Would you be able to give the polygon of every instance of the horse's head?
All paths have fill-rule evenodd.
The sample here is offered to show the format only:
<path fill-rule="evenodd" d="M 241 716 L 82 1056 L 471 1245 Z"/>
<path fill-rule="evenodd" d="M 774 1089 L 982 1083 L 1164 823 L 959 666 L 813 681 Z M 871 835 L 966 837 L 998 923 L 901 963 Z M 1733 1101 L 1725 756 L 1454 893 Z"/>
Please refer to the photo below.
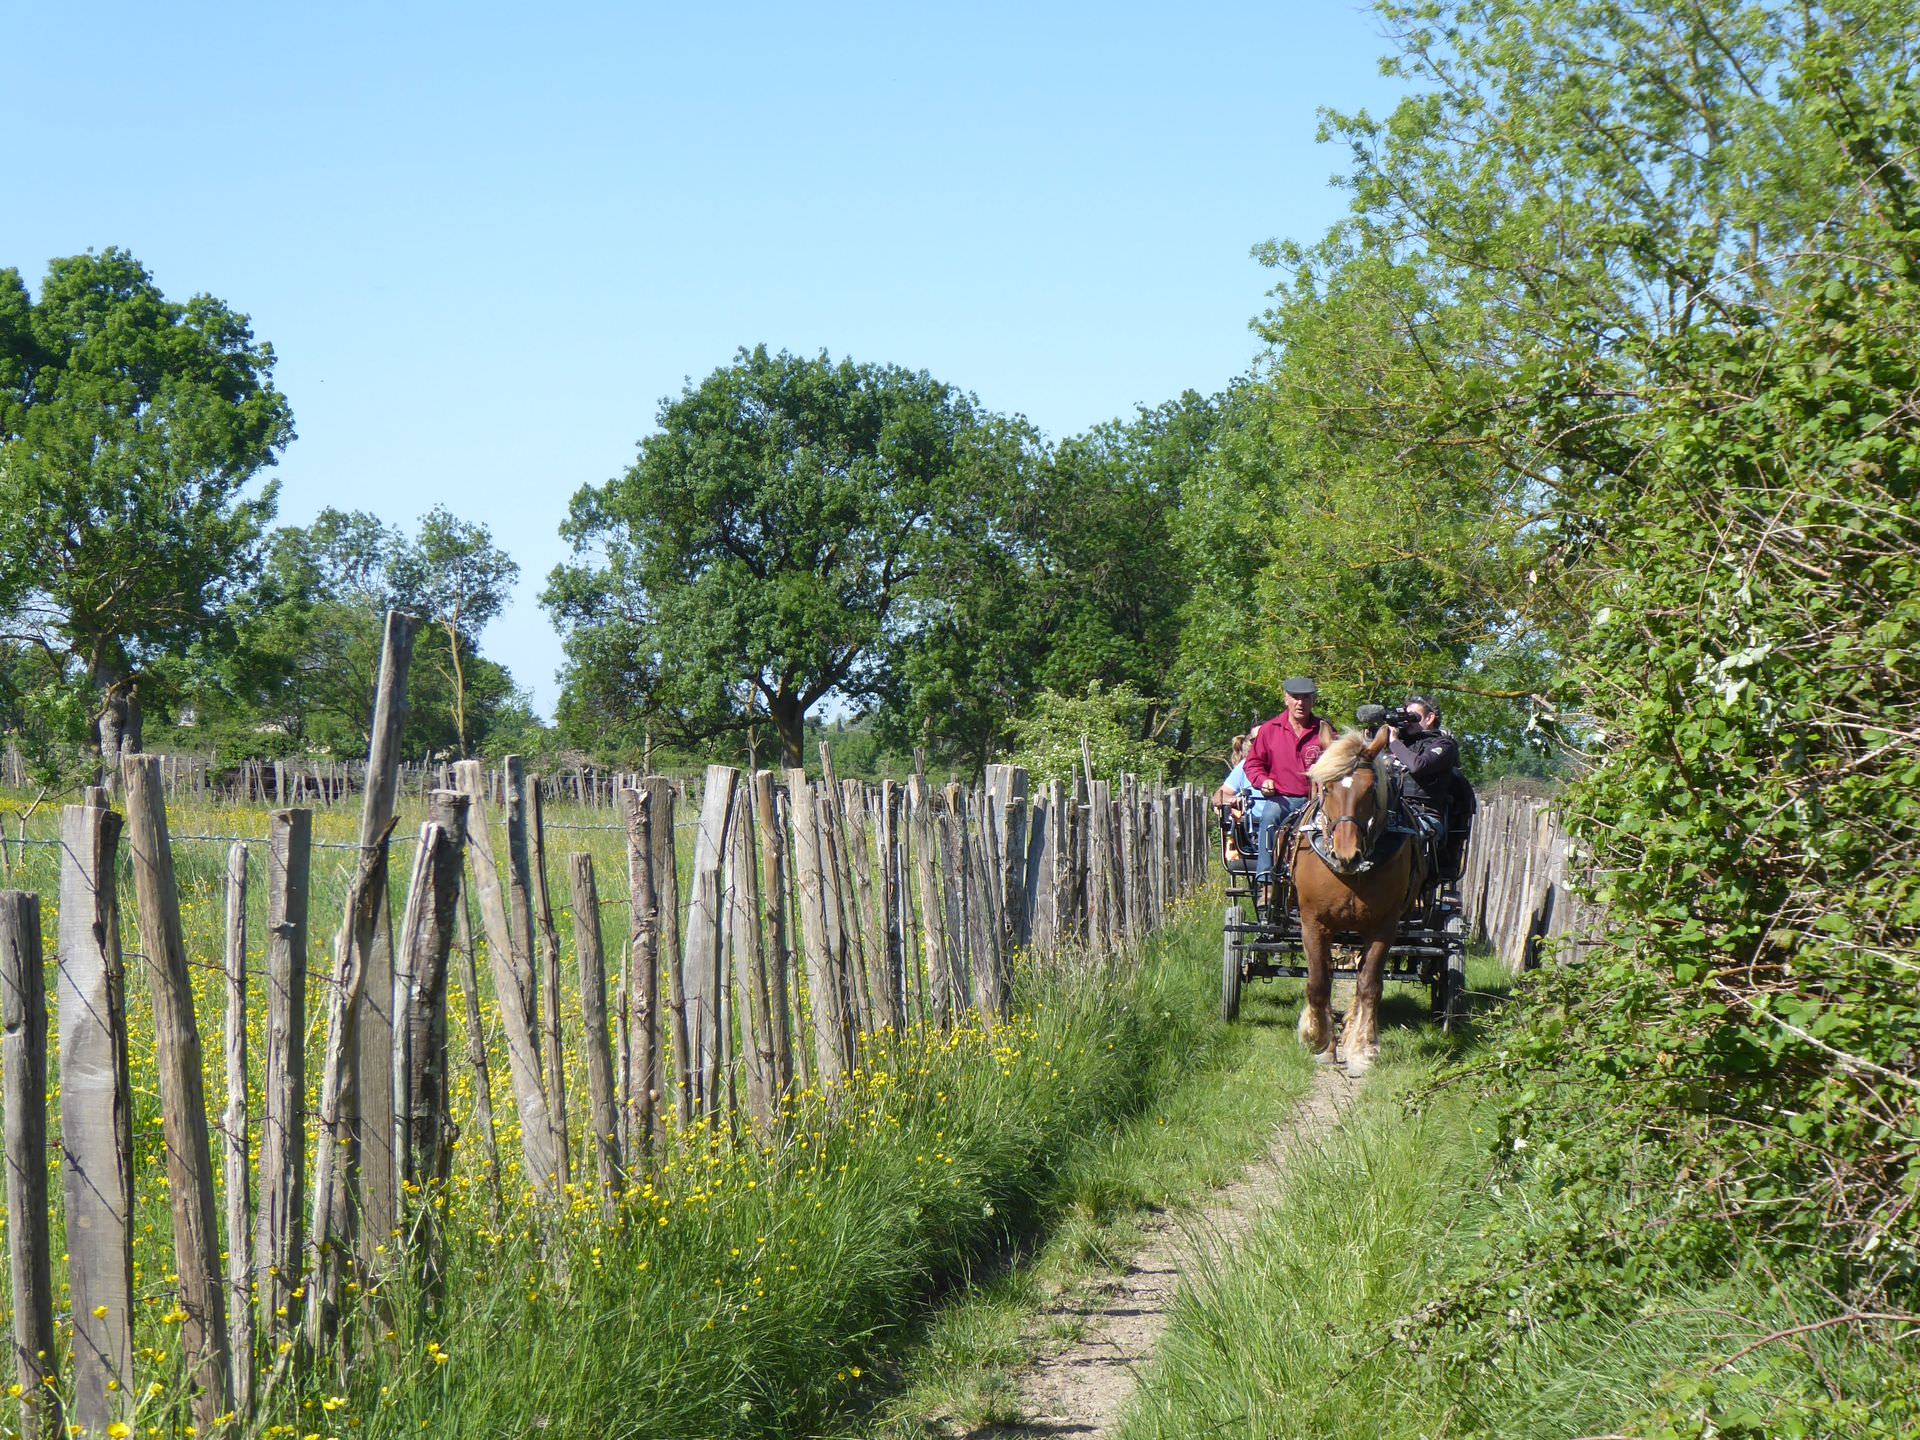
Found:
<path fill-rule="evenodd" d="M 1342 870 L 1355 868 L 1370 856 L 1387 819 L 1388 785 L 1383 755 L 1391 733 L 1384 725 L 1370 742 L 1361 731 L 1349 730 L 1333 742 L 1309 771 L 1328 853 Z"/>

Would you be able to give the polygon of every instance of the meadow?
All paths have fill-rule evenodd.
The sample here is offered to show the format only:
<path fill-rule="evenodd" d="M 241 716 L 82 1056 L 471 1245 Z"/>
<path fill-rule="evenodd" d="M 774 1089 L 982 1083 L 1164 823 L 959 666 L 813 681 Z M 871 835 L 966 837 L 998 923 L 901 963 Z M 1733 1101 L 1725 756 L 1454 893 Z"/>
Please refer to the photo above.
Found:
<path fill-rule="evenodd" d="M 917 1023 L 864 1036 L 852 1071 L 790 1094 L 772 1125 L 757 1129 L 740 1110 L 679 1125 L 669 1113 L 665 1144 L 606 1210 L 580 1166 L 556 1202 L 540 1201 L 518 1181 L 516 1121 L 501 1027 L 477 922 L 479 993 L 467 995 L 456 955 L 449 999 L 453 1167 L 446 1190 L 409 1195 L 407 1227 L 429 1212 L 442 1238 L 440 1279 L 397 1265 L 354 1301 L 337 1355 L 289 1369 L 264 1341 L 253 1361 L 265 1393 L 251 1421 L 231 1415 L 217 1429 L 272 1435 L 522 1433 L 696 1435 L 793 1433 L 854 1407 L 911 1319 L 978 1257 L 1040 1223 L 1062 1203 L 1052 1187 L 1067 1157 L 1139 1109 L 1167 1073 L 1152 1061 L 1198 1025 L 1212 971 L 1211 914 L 1187 900 L 1161 935 L 1113 963 L 1064 963 L 1018 954 L 1008 1018 L 962 1017 L 945 1029 Z M 135 1399 L 126 1434 L 194 1434 L 185 1370 L 149 995 L 139 975 L 123 853 L 122 928 L 127 948 L 134 1134 Z M 236 839 L 250 844 L 255 868 L 248 899 L 251 1138 L 257 1175 L 262 1061 L 265 809 L 184 804 L 168 808 L 209 1096 L 222 1094 L 227 851 Z M 324 1050 L 331 950 L 357 850 L 358 807 L 315 810 L 307 1032 L 310 1056 Z M 605 812 L 554 806 L 546 815 L 549 875 L 576 849 L 594 856 L 611 974 L 626 930 L 625 837 Z M 58 812 L 39 808 L 7 849 L 5 886 L 38 893 L 49 950 L 58 928 Z M 462 1018 L 471 1000 L 480 1015 L 505 1184 L 495 1190 L 475 1116 L 476 1058 L 464 1048 Z M 561 1007 L 569 1077 L 580 1075 L 581 1001 L 570 963 L 562 967 Z M 390 881 L 396 915 L 421 811 L 403 803 Z M 586 1085 L 569 1084 L 570 1130 L 586 1134 Z M 576 915 L 554 905 L 563 955 L 573 956 Z M 692 860 L 686 819 L 678 835 L 683 880 Z M 317 1064 L 310 1067 L 308 1146 L 318 1093 Z M 59 1196 L 57 1142 L 48 1157 L 52 1193 Z M 56 1202 L 53 1254 L 66 1249 Z M 48 1075 L 57 1127 L 58 1065 Z"/>

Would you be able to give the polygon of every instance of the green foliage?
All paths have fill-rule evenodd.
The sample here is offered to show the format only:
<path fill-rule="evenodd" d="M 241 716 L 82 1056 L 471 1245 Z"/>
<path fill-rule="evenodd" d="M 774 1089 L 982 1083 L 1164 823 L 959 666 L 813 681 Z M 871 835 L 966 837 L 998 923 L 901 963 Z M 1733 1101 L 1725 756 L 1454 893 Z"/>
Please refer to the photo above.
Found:
<path fill-rule="evenodd" d="M 1062 441 L 1005 497 L 1006 535 L 983 531 L 949 552 L 938 578 L 916 597 L 890 671 L 878 720 L 897 746 L 925 744 L 982 767 L 1010 742 L 1013 722 L 1043 689 L 1075 696 L 1092 684 L 1130 686 L 1142 695 L 1160 695 L 1178 648 L 1181 608 L 1190 591 L 1190 571 L 1171 535 L 1189 480 L 1217 446 L 1226 427 L 1231 397 L 1189 393 Z M 1134 714 L 1139 739 L 1178 736 L 1182 710 L 1176 701 L 1155 700 Z"/>
<path fill-rule="evenodd" d="M 546 745 L 529 703 L 503 666 L 477 653 L 476 631 L 503 606 L 518 566 L 492 544 L 488 531 L 437 508 L 424 517 L 416 539 L 364 512 L 323 511 L 308 527 L 281 527 L 271 537 L 261 575 L 234 604 L 231 636 L 197 646 L 167 674 L 175 689 L 170 740 L 186 748 L 212 747 L 225 759 L 316 751 L 349 757 L 366 754 L 385 613 L 390 607 L 411 611 L 429 622 L 417 636 L 409 680 L 409 714 L 401 746 L 405 754 L 536 753 Z"/>
<path fill-rule="evenodd" d="M 247 497 L 245 487 L 293 438 L 290 409 L 272 385 L 272 347 L 256 342 L 244 318 L 210 295 L 170 302 L 131 254 L 112 249 L 53 261 L 35 301 L 14 269 L 0 270 L 0 612 L 10 653 L 34 655 L 32 679 L 12 690 L 27 729 L 43 738 L 50 758 L 88 738 L 83 697 L 144 676 L 222 627 L 234 595 L 255 563 L 261 535 L 275 508 L 273 487 Z"/>
<path fill-rule="evenodd" d="M 1397 1026 L 1384 1034 L 1383 1064 L 1334 1134 L 1297 1148 L 1265 1215 L 1230 1258 L 1192 1275 L 1122 1433 L 1126 1440 L 1259 1440 L 1361 1433 L 1389 1440 L 1603 1434 L 1664 1440 L 1829 1435 L 1912 1436 L 1920 1416 L 1909 1338 L 1866 1321 L 1799 1331 L 1826 1301 L 1815 1288 L 1724 1228 L 1710 1240 L 1669 1207 L 1672 1163 L 1652 1144 L 1629 1171 L 1607 1173 L 1577 1131 L 1512 1130 L 1515 1099 L 1473 1069 L 1510 1041 L 1510 1026 L 1459 1045 L 1433 1032 L 1391 991 Z M 1626 1195 L 1643 1186 L 1660 1211 L 1632 1234 L 1612 1228 Z M 1476 964 L 1476 989 L 1505 979 Z"/>
<path fill-rule="evenodd" d="M 1544 735 L 1575 776 L 1565 805 L 1610 923 L 1576 968 L 1548 972 L 1501 1041 L 1499 1073 L 1527 1200 L 1476 1276 L 1412 1291 L 1456 1316 L 1463 1405 L 1544 1326 L 1564 1327 L 1563 1363 L 1619 1375 L 1608 1357 L 1645 1331 L 1641 1297 L 1752 1310 L 1762 1286 L 1789 1296 L 1778 1327 L 1833 1322 L 1812 1365 L 1768 1355 L 1723 1374 L 1709 1331 L 1673 1325 L 1659 1371 L 1648 1367 L 1571 1418 L 1513 1428 L 1680 1435 L 1913 1429 L 1896 1354 L 1905 1323 L 1864 1324 L 1852 1312 L 1910 1315 L 1920 1298 L 1920 1013 L 1912 984 L 1920 942 L 1920 822 L 1912 713 L 1920 672 L 1920 208 L 1920 40 L 1908 6 L 1787 7 L 1733 0 L 1625 8 L 1567 0 L 1435 0 L 1381 5 L 1414 94 L 1386 118 L 1332 116 L 1326 127 L 1352 154 L 1354 214 L 1320 245 L 1268 251 L 1289 273 L 1265 326 L 1275 348 L 1257 419 L 1225 444 L 1179 520 L 1190 557 L 1220 561 L 1192 598 L 1178 679 L 1202 734 L 1235 728 L 1253 690 L 1298 667 L 1341 690 L 1395 679 L 1510 710 L 1457 725 L 1513 757 Z"/>
<path fill-rule="evenodd" d="M 855 702 L 876 695 L 917 586 L 930 586 L 956 558 L 993 542 L 1003 498 L 1024 460 L 1025 427 L 984 414 L 973 399 L 917 371 L 768 352 L 760 346 L 661 405 L 659 426 L 625 476 L 575 495 L 565 530 L 578 559 L 554 570 L 543 598 L 565 636 L 568 661 L 562 728 L 643 722 L 683 739 L 722 734 L 769 717 L 781 737 L 787 764 L 798 764 L 804 714 L 831 693 Z"/>
<path fill-rule="evenodd" d="M 1123 684 L 1109 691 L 1096 680 L 1079 696 L 1067 696 L 1046 690 L 1035 697 L 1030 713 L 1012 722 L 1016 746 L 1010 762 L 1027 768 L 1036 785 L 1058 780 L 1070 786 L 1076 775 L 1084 775 L 1086 758 L 1090 755 L 1094 778 L 1118 781 L 1124 772 L 1152 778 L 1167 773 L 1177 756 L 1160 741 L 1142 737 L 1143 720 L 1149 709 L 1159 703 Z"/>

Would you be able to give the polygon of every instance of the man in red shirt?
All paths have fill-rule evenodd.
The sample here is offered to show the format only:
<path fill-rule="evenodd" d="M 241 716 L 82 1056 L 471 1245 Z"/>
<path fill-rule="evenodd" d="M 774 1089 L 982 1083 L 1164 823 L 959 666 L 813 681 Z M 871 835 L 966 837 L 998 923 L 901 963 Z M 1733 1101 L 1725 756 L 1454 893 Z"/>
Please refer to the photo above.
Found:
<path fill-rule="evenodd" d="M 1282 822 L 1304 809 L 1312 790 L 1306 773 L 1334 738 L 1333 728 L 1314 713 L 1318 686 L 1308 677 L 1291 677 L 1283 685 L 1285 709 L 1258 728 L 1244 764 L 1247 780 L 1262 800 L 1256 803 L 1257 877 L 1263 886 L 1272 880 L 1273 838 Z"/>

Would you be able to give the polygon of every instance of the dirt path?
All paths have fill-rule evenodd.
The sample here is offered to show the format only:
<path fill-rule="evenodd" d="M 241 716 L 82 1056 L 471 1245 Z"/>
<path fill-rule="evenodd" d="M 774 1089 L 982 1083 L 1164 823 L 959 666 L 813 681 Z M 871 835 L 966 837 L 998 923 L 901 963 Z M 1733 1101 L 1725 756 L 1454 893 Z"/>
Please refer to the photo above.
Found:
<path fill-rule="evenodd" d="M 1233 1248 L 1264 1207 L 1296 1148 L 1328 1133 L 1360 1088 L 1336 1068 L 1317 1068 L 1312 1089 L 1275 1133 L 1266 1155 L 1233 1183 L 1214 1193 L 1194 1217 L 1157 1215 L 1125 1271 L 1064 1295 L 1037 1316 L 1029 1335 L 1045 1334 L 1051 1325 L 1080 1325 L 1083 1337 L 1064 1348 L 1042 1354 L 1020 1376 L 1022 1422 L 1013 1434 L 1105 1437 L 1114 1431 L 1143 1364 L 1150 1358 L 1165 1328 L 1180 1277 L 1200 1245 L 1217 1256 Z"/>

